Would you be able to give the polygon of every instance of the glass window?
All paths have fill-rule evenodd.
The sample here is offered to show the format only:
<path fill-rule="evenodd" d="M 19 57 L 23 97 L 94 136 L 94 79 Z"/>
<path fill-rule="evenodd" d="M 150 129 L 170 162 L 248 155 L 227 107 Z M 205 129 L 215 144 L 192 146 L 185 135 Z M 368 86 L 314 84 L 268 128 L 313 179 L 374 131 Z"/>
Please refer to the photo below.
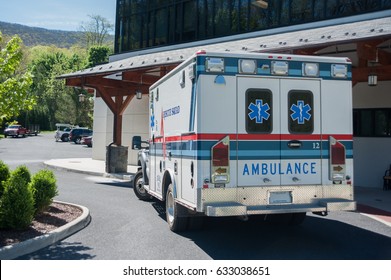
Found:
<path fill-rule="evenodd" d="M 272 91 L 265 89 L 249 89 L 246 93 L 246 131 L 249 133 L 272 133 Z"/>
<path fill-rule="evenodd" d="M 360 134 L 363 136 L 369 136 L 373 135 L 373 115 L 371 111 L 369 110 L 363 110 L 360 115 Z"/>
<path fill-rule="evenodd" d="M 314 124 L 313 117 L 314 114 L 313 109 L 313 94 L 309 91 L 293 90 L 288 93 L 288 119 L 289 131 L 294 134 L 301 133 L 312 133 L 314 129 L 313 124 Z"/>
<path fill-rule="evenodd" d="M 391 0 L 273 0 L 256 1 L 250 0 L 118 0 L 117 4 L 115 53 L 137 50 L 149 47 L 159 46 L 220 37 L 224 36 L 298 24 L 362 14 L 377 11 L 383 11 L 391 8 Z"/>
<path fill-rule="evenodd" d="M 359 137 L 391 137 L 391 108 L 377 108 L 375 109 L 354 109 L 353 114 L 353 118 L 354 136 Z"/>

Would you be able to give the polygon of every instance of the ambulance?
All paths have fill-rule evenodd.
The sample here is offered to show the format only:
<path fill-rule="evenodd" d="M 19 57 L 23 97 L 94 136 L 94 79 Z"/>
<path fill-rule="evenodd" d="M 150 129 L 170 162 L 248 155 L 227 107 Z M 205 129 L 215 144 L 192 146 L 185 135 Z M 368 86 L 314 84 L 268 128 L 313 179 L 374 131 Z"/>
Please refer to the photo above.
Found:
<path fill-rule="evenodd" d="M 147 200 L 153 197 L 165 202 L 166 216 L 170 230 L 177 231 L 200 227 L 204 216 L 215 217 L 237 216 L 245 220 L 255 214 L 269 220 L 280 219 L 289 224 L 300 224 L 309 212 L 324 216 L 331 211 L 350 211 L 356 208 L 353 191 L 352 94 L 352 62 L 347 58 L 308 56 L 285 54 L 211 52 L 199 51 L 151 86 L 149 93 L 149 140 L 142 140 L 140 136 L 134 136 L 132 143 L 132 149 L 139 149 L 139 172 L 134 176 L 133 189 L 138 199 Z"/>

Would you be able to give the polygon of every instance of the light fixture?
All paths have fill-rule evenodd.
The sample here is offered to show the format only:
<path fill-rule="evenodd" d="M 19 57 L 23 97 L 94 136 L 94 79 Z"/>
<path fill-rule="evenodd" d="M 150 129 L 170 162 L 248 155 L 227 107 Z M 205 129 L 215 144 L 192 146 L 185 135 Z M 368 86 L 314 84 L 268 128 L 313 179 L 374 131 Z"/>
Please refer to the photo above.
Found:
<path fill-rule="evenodd" d="M 256 74 L 257 66 L 256 61 L 254 60 L 244 59 L 240 59 L 239 62 L 239 72 L 241 73 L 252 74 Z"/>
<path fill-rule="evenodd" d="M 314 77 L 318 77 L 319 75 L 319 67 L 318 63 L 303 63 L 302 68 L 302 72 L 303 76 Z"/>
<path fill-rule="evenodd" d="M 376 72 L 374 70 L 374 65 L 379 62 L 378 57 L 378 49 L 376 49 L 376 56 L 375 60 L 369 61 L 370 67 L 369 66 L 370 71 L 368 77 L 368 86 L 376 86 L 377 84 L 378 78 Z"/>
<path fill-rule="evenodd" d="M 271 64 L 271 73 L 274 75 L 288 75 L 289 67 L 289 66 L 288 62 L 284 61 L 272 61 Z"/>
<path fill-rule="evenodd" d="M 137 99 L 140 99 L 138 100 L 142 99 L 142 92 L 140 90 L 136 90 L 135 94 Z"/>
<path fill-rule="evenodd" d="M 260 8 L 265 9 L 269 8 L 268 7 L 268 3 L 266 1 L 262 0 L 255 0 L 257 1 L 253 1 L 252 4 L 253 5 Z"/>
<path fill-rule="evenodd" d="M 332 64 L 331 67 L 331 73 L 332 77 L 337 78 L 347 78 L 348 76 L 348 69 L 347 65 L 343 64 Z"/>
<path fill-rule="evenodd" d="M 224 62 L 224 58 L 211 57 L 207 57 L 205 60 L 205 68 L 207 72 L 224 72 L 224 68 L 225 66 Z"/>
<path fill-rule="evenodd" d="M 377 75 L 374 73 L 370 73 L 368 76 L 368 86 L 376 86 L 377 84 Z"/>
<path fill-rule="evenodd" d="M 82 93 L 81 92 L 78 96 L 79 103 L 80 102 L 84 102 L 85 100 L 85 95 Z"/>

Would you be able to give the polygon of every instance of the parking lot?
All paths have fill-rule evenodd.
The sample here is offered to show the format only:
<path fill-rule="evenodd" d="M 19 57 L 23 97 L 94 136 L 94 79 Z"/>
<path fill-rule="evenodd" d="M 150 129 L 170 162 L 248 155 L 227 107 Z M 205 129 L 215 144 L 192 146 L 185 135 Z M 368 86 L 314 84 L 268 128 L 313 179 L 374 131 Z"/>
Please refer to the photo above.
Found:
<path fill-rule="evenodd" d="M 58 200 L 83 205 L 90 210 L 92 221 L 87 228 L 54 245 L 29 255 L 21 257 L 21 259 L 143 259 L 195 259 L 199 260 L 212 259 L 246 259 L 257 260 L 316 259 L 320 260 L 353 259 L 391 259 L 391 228 L 375 220 L 356 212 L 333 213 L 326 217 L 321 217 L 310 214 L 302 225 L 297 227 L 273 226 L 256 219 L 250 219 L 247 223 L 234 218 L 208 218 L 203 230 L 186 232 L 179 234 L 172 233 L 168 228 L 163 205 L 157 201 L 143 202 L 136 198 L 128 181 L 106 178 L 54 169 L 58 182 L 59 191 Z M 44 134 L 34 137 L 0 139 L 0 159 L 14 168 L 18 165 L 25 164 L 34 172 L 45 167 L 43 162 L 50 159 L 63 158 L 91 158 L 92 149 L 72 143 L 55 142 L 54 134 Z"/>

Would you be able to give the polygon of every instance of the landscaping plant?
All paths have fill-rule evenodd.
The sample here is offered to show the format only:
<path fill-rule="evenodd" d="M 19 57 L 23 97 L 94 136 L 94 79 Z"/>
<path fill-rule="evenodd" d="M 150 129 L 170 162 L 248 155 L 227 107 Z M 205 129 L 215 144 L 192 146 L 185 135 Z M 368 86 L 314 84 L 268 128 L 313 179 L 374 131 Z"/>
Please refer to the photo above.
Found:
<path fill-rule="evenodd" d="M 52 202 L 54 197 L 58 194 L 56 182 L 56 179 L 53 172 L 49 170 L 40 170 L 33 176 L 30 185 L 33 194 L 34 200 L 34 205 L 37 213 L 43 212 L 48 209 Z"/>

